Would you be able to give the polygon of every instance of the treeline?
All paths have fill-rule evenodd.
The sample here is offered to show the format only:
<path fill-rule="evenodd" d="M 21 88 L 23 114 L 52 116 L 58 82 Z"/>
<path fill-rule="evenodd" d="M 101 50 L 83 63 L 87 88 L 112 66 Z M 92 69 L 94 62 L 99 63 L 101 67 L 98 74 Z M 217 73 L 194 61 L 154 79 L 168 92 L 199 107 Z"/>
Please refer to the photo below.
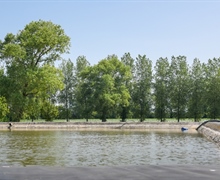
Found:
<path fill-rule="evenodd" d="M 189 65 L 185 56 L 171 57 L 170 61 L 166 58 L 158 58 L 154 67 L 152 61 L 145 56 L 138 55 L 135 59 L 131 57 L 130 53 L 125 53 L 120 59 L 115 55 L 111 55 L 99 62 L 98 64 L 91 66 L 84 56 L 78 56 L 75 67 L 71 60 L 62 62 L 60 67 L 64 75 L 64 79 L 65 88 L 58 96 L 58 102 L 63 104 L 60 107 L 60 118 L 84 118 L 88 120 L 90 118 L 100 118 L 103 122 L 108 118 L 119 118 L 124 121 L 128 118 L 138 118 L 143 121 L 147 118 L 156 118 L 163 122 L 168 118 L 176 118 L 179 123 L 179 119 L 192 118 L 196 121 L 207 117 L 215 119 L 220 116 L 220 59 L 211 59 L 206 63 L 201 63 L 198 59 L 194 59 L 193 63 Z"/>
<path fill-rule="evenodd" d="M 48 121 L 58 118 L 66 120 L 84 118 L 88 121 L 90 119 L 98 118 L 105 122 L 109 118 L 119 118 L 124 121 L 129 118 L 138 118 L 143 121 L 147 118 L 156 118 L 161 121 L 165 121 L 168 118 L 175 118 L 178 120 L 186 118 L 193 118 L 195 122 L 206 117 L 215 119 L 220 117 L 220 58 L 209 59 L 207 63 L 201 63 L 198 59 L 194 59 L 193 63 L 189 65 L 185 56 L 171 57 L 170 61 L 166 58 L 159 58 L 154 65 L 150 59 L 145 55 L 139 55 L 135 58 L 131 57 L 130 53 L 126 53 L 120 58 L 115 55 L 110 55 L 96 64 L 91 66 L 85 56 L 79 56 L 76 60 L 76 65 L 70 60 L 63 60 L 59 67 L 54 66 L 55 61 L 62 59 L 61 55 L 69 51 L 70 43 L 70 39 L 59 25 L 56 25 L 51 22 L 39 20 L 26 25 L 24 29 L 20 31 L 15 35 L 10 33 L 6 35 L 3 41 L 0 41 L 0 60 L 2 65 L 0 69 L 0 117 L 1 121 L 19 121 L 22 119 L 35 119 L 42 118 Z"/>

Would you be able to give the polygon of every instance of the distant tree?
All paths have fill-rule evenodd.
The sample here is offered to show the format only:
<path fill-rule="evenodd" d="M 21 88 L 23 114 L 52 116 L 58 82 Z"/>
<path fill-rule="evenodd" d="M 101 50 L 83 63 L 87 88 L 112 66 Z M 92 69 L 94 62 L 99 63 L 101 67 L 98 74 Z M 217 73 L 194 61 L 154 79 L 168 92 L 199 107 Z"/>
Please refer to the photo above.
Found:
<path fill-rule="evenodd" d="M 134 76 L 134 68 L 135 70 L 134 60 L 131 56 L 130 53 L 125 53 L 121 59 L 121 62 L 125 65 L 129 67 L 130 71 L 132 76 L 131 79 L 127 79 L 127 82 L 126 80 L 125 84 L 128 90 L 130 95 L 131 95 L 133 86 L 134 79 L 133 74 Z M 127 117 L 128 117 L 129 114 L 131 114 L 130 107 L 131 109 L 132 102 L 130 98 L 129 106 L 122 106 L 121 109 L 122 107 L 121 116 L 122 122 L 125 122 Z"/>
<path fill-rule="evenodd" d="M 146 116 L 147 116 L 150 114 L 150 110 L 152 103 L 152 95 L 151 91 L 152 85 L 152 63 L 147 57 L 146 59 L 146 55 L 140 56 L 142 55 L 138 55 L 138 56 L 136 59 L 134 77 L 134 86 L 132 96 L 132 101 L 133 99 L 135 109 L 134 110 L 136 114 L 137 117 L 139 117 L 141 122 L 145 120 Z"/>
<path fill-rule="evenodd" d="M 193 117 L 195 122 L 200 120 L 204 114 L 204 103 L 205 87 L 204 74 L 204 70 L 203 66 L 199 60 L 200 59 L 194 59 L 191 69 L 190 74 L 190 81 L 189 88 L 190 92 L 189 94 L 188 109 L 189 117 Z"/>
<path fill-rule="evenodd" d="M 220 58 L 212 58 L 214 59 L 209 59 L 208 63 L 205 66 L 205 85 L 206 89 L 205 98 L 205 103 L 207 106 L 207 114 L 209 118 L 215 119 L 219 117 L 220 117 L 220 67 Z"/>
<path fill-rule="evenodd" d="M 74 107 L 75 113 L 78 118 L 85 118 L 87 122 L 90 116 L 91 118 L 91 111 L 92 107 L 91 107 L 89 102 L 88 101 L 88 96 L 90 96 L 90 91 L 92 86 L 90 84 L 86 84 L 90 82 L 84 82 L 84 81 L 80 75 L 82 71 L 83 71 L 88 67 L 90 67 L 90 63 L 88 61 L 85 56 L 79 56 L 76 60 L 76 76 L 75 91 L 74 96 L 75 102 Z"/>
<path fill-rule="evenodd" d="M 74 95 L 75 87 L 76 78 L 75 69 L 73 62 L 69 59 L 70 60 L 63 60 L 60 66 L 60 68 L 64 76 L 64 80 L 63 81 L 64 85 L 64 89 L 60 92 L 58 96 L 59 100 L 59 102 L 64 104 L 65 109 L 66 113 L 66 120 L 68 123 L 69 119 L 70 115 L 71 117 L 71 112 L 73 112 L 72 108 L 73 108 Z"/>
<path fill-rule="evenodd" d="M 167 58 L 159 58 L 156 63 L 155 69 L 154 80 L 154 90 L 155 116 L 156 118 L 160 119 L 161 123 L 163 120 L 164 122 L 168 112 L 169 90 L 168 91 L 169 84 L 169 63 Z"/>
<path fill-rule="evenodd" d="M 107 121 L 107 118 L 114 109 L 123 106 L 128 106 L 130 97 L 128 90 L 125 85 L 125 83 L 130 76 L 130 69 L 121 62 L 116 58 L 106 59 L 102 60 L 96 65 L 87 68 L 81 73 L 82 81 L 83 82 L 81 86 L 85 88 L 85 92 L 89 93 L 83 97 L 88 98 L 88 102 L 94 102 L 89 107 L 93 107 L 93 111 L 97 112 L 97 117 L 98 115 L 103 122 Z"/>
<path fill-rule="evenodd" d="M 169 80 L 170 84 L 169 85 L 170 99 L 174 117 L 177 118 L 178 122 L 179 122 L 181 118 L 185 118 L 187 113 L 187 108 L 189 89 L 189 69 L 188 65 L 186 61 L 186 57 L 185 56 L 181 56 L 175 57 L 173 56 L 171 60 L 170 71 L 170 76 Z"/>

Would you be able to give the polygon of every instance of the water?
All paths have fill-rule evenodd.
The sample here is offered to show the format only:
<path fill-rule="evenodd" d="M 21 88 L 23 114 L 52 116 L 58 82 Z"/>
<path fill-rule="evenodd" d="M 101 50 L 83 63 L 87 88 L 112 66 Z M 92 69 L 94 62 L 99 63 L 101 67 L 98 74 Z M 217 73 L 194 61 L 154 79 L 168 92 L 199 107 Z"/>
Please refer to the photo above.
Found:
<path fill-rule="evenodd" d="M 35 165 L 46 166 L 62 166 L 66 167 L 79 166 L 103 166 L 126 165 L 164 165 L 187 164 L 200 164 L 204 165 L 213 164 L 220 164 L 220 149 L 214 144 L 198 133 L 186 133 L 171 131 L 10 131 L 0 131 L 0 165 L 19 166 Z"/>

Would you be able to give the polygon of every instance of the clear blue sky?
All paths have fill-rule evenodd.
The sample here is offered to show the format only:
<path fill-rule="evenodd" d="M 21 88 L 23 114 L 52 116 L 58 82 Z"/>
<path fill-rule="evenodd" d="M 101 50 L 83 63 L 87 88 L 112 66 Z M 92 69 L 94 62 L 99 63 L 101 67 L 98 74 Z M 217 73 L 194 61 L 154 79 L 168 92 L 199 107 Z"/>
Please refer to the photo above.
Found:
<path fill-rule="evenodd" d="M 145 0 L 62 0 L 0 0 L 0 38 L 2 41 L 6 34 L 11 32 L 15 34 L 31 21 L 44 20 L 49 20 L 62 26 L 66 33 L 71 39 L 71 47 L 70 54 L 63 56 L 69 58 L 74 62 L 79 55 L 85 55 L 91 64 L 96 64 L 102 59 L 111 54 L 116 54 L 119 58 L 126 52 L 130 52 L 134 59 L 138 54 L 145 55 L 152 60 L 154 64 L 159 57 L 167 57 L 170 59 L 172 55 L 176 56 L 181 55 L 187 56 L 188 63 L 191 64 L 194 58 L 198 58 L 203 62 L 207 62 L 208 58 L 220 57 L 220 0 L 213 1 L 203 0 L 154 0 L 156 1 Z"/>

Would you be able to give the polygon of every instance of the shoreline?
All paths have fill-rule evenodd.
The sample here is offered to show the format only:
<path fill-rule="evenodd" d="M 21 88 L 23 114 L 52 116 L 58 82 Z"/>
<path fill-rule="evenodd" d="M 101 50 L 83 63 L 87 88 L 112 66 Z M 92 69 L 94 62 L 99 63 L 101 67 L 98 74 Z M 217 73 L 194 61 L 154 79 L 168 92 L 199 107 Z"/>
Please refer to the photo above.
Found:
<path fill-rule="evenodd" d="M 94 122 L 64 122 L 28 122 L 30 123 L 22 122 L 14 122 L 13 124 L 12 122 L 11 130 L 41 130 L 62 130 L 60 129 L 67 130 L 81 130 L 86 129 L 90 130 L 97 129 L 101 129 L 105 130 L 109 129 L 116 130 L 124 129 L 137 130 L 149 130 L 153 129 L 157 130 L 161 129 L 178 130 L 182 128 L 183 127 L 187 128 L 189 130 L 196 130 L 196 128 L 202 123 L 200 122 L 149 122 L 121 122 L 117 123 L 107 122 L 98 122 L 100 123 Z M 1 122 L 0 125 L 0 130 L 5 130 L 9 129 L 9 123 L 5 122 Z"/>
<path fill-rule="evenodd" d="M 220 147 L 220 124 L 215 122 L 209 122 L 205 124 L 200 127 L 199 126 L 198 132 L 202 134 L 208 139 L 212 141 Z"/>

